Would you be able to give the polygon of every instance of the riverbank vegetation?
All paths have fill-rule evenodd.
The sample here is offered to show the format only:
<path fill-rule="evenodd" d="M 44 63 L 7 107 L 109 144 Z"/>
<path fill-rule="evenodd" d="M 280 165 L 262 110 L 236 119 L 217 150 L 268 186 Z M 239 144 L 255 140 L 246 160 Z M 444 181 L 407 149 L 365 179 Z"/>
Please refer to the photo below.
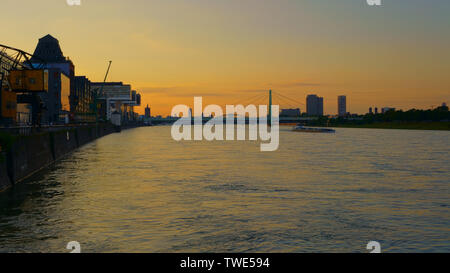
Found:
<path fill-rule="evenodd" d="M 450 130 L 450 122 L 375 122 L 368 124 L 338 124 L 332 125 L 333 127 L 352 128 L 362 128 L 383 129 L 398 129 L 421 130 Z"/>
<path fill-rule="evenodd" d="M 450 130 L 450 115 L 449 108 L 445 105 L 433 109 L 425 110 L 412 109 L 407 111 L 397 110 L 390 110 L 385 113 L 375 114 L 371 113 L 364 115 L 350 115 L 343 117 L 321 117 L 316 120 L 308 122 L 308 125 L 317 126 L 339 127 L 354 128 L 367 128 L 390 129 L 432 130 Z"/>

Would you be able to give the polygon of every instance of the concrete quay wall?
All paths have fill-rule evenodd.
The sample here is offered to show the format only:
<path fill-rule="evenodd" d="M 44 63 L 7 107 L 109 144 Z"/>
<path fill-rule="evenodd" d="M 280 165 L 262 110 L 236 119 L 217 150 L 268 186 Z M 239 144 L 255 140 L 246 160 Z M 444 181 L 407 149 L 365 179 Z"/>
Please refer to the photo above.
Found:
<path fill-rule="evenodd" d="M 48 166 L 78 148 L 101 137 L 116 132 L 115 126 L 108 124 L 100 124 L 98 125 L 72 127 L 41 133 L 37 133 L 27 136 L 16 136 L 13 143 L 7 152 L 0 153 L 0 192 L 5 190 Z"/>

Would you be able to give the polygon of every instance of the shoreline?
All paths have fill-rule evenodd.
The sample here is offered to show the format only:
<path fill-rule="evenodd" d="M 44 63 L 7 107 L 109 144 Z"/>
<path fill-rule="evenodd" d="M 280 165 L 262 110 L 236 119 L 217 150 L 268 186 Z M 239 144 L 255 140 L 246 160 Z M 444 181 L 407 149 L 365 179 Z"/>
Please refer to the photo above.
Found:
<path fill-rule="evenodd" d="M 327 127 L 344 128 L 353 128 L 374 129 L 390 129 L 413 130 L 419 130 L 450 131 L 450 122 L 379 122 L 381 123 L 363 124 L 334 124 Z"/>

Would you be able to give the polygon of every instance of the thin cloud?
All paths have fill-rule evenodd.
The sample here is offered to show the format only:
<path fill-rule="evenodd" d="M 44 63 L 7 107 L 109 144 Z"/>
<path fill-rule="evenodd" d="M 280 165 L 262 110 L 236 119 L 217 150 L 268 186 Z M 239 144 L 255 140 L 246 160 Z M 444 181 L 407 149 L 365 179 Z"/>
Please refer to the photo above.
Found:
<path fill-rule="evenodd" d="M 318 83 L 300 82 L 293 82 L 289 83 L 284 83 L 274 84 L 270 84 L 271 86 L 287 88 L 300 87 L 313 87 L 322 86 L 322 84 Z"/>
<path fill-rule="evenodd" d="M 188 97 L 201 96 L 206 97 L 210 96 L 215 97 L 222 97 L 231 95 L 227 92 L 219 92 L 197 91 L 191 91 L 197 89 L 194 87 L 145 87 L 140 89 L 142 93 L 149 95 L 158 95 L 168 97 Z"/>

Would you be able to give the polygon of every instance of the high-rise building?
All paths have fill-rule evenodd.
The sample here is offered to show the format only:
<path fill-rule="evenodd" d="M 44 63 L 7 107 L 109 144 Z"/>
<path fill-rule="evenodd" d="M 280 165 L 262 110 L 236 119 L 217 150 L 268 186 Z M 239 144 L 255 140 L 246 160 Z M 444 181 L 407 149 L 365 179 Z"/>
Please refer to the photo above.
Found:
<path fill-rule="evenodd" d="M 323 97 L 319 97 L 318 100 L 318 114 L 319 116 L 323 116 L 324 114 L 324 99 Z"/>
<path fill-rule="evenodd" d="M 369 114 L 373 114 L 373 108 L 371 106 L 369 109 Z"/>
<path fill-rule="evenodd" d="M 308 95 L 306 100 L 307 110 L 307 114 L 311 116 L 323 116 L 324 110 L 323 112 L 324 106 L 323 97 L 319 97 L 316 95 Z"/>
<path fill-rule="evenodd" d="M 338 96 L 338 115 L 341 116 L 345 116 L 347 113 L 347 103 L 346 96 Z"/>
<path fill-rule="evenodd" d="M 145 109 L 145 118 L 150 118 L 151 116 L 151 110 L 149 106 L 148 105 L 147 103 L 147 107 Z"/>
<path fill-rule="evenodd" d="M 375 107 L 375 114 L 378 114 L 378 109 L 379 108 Z"/>

